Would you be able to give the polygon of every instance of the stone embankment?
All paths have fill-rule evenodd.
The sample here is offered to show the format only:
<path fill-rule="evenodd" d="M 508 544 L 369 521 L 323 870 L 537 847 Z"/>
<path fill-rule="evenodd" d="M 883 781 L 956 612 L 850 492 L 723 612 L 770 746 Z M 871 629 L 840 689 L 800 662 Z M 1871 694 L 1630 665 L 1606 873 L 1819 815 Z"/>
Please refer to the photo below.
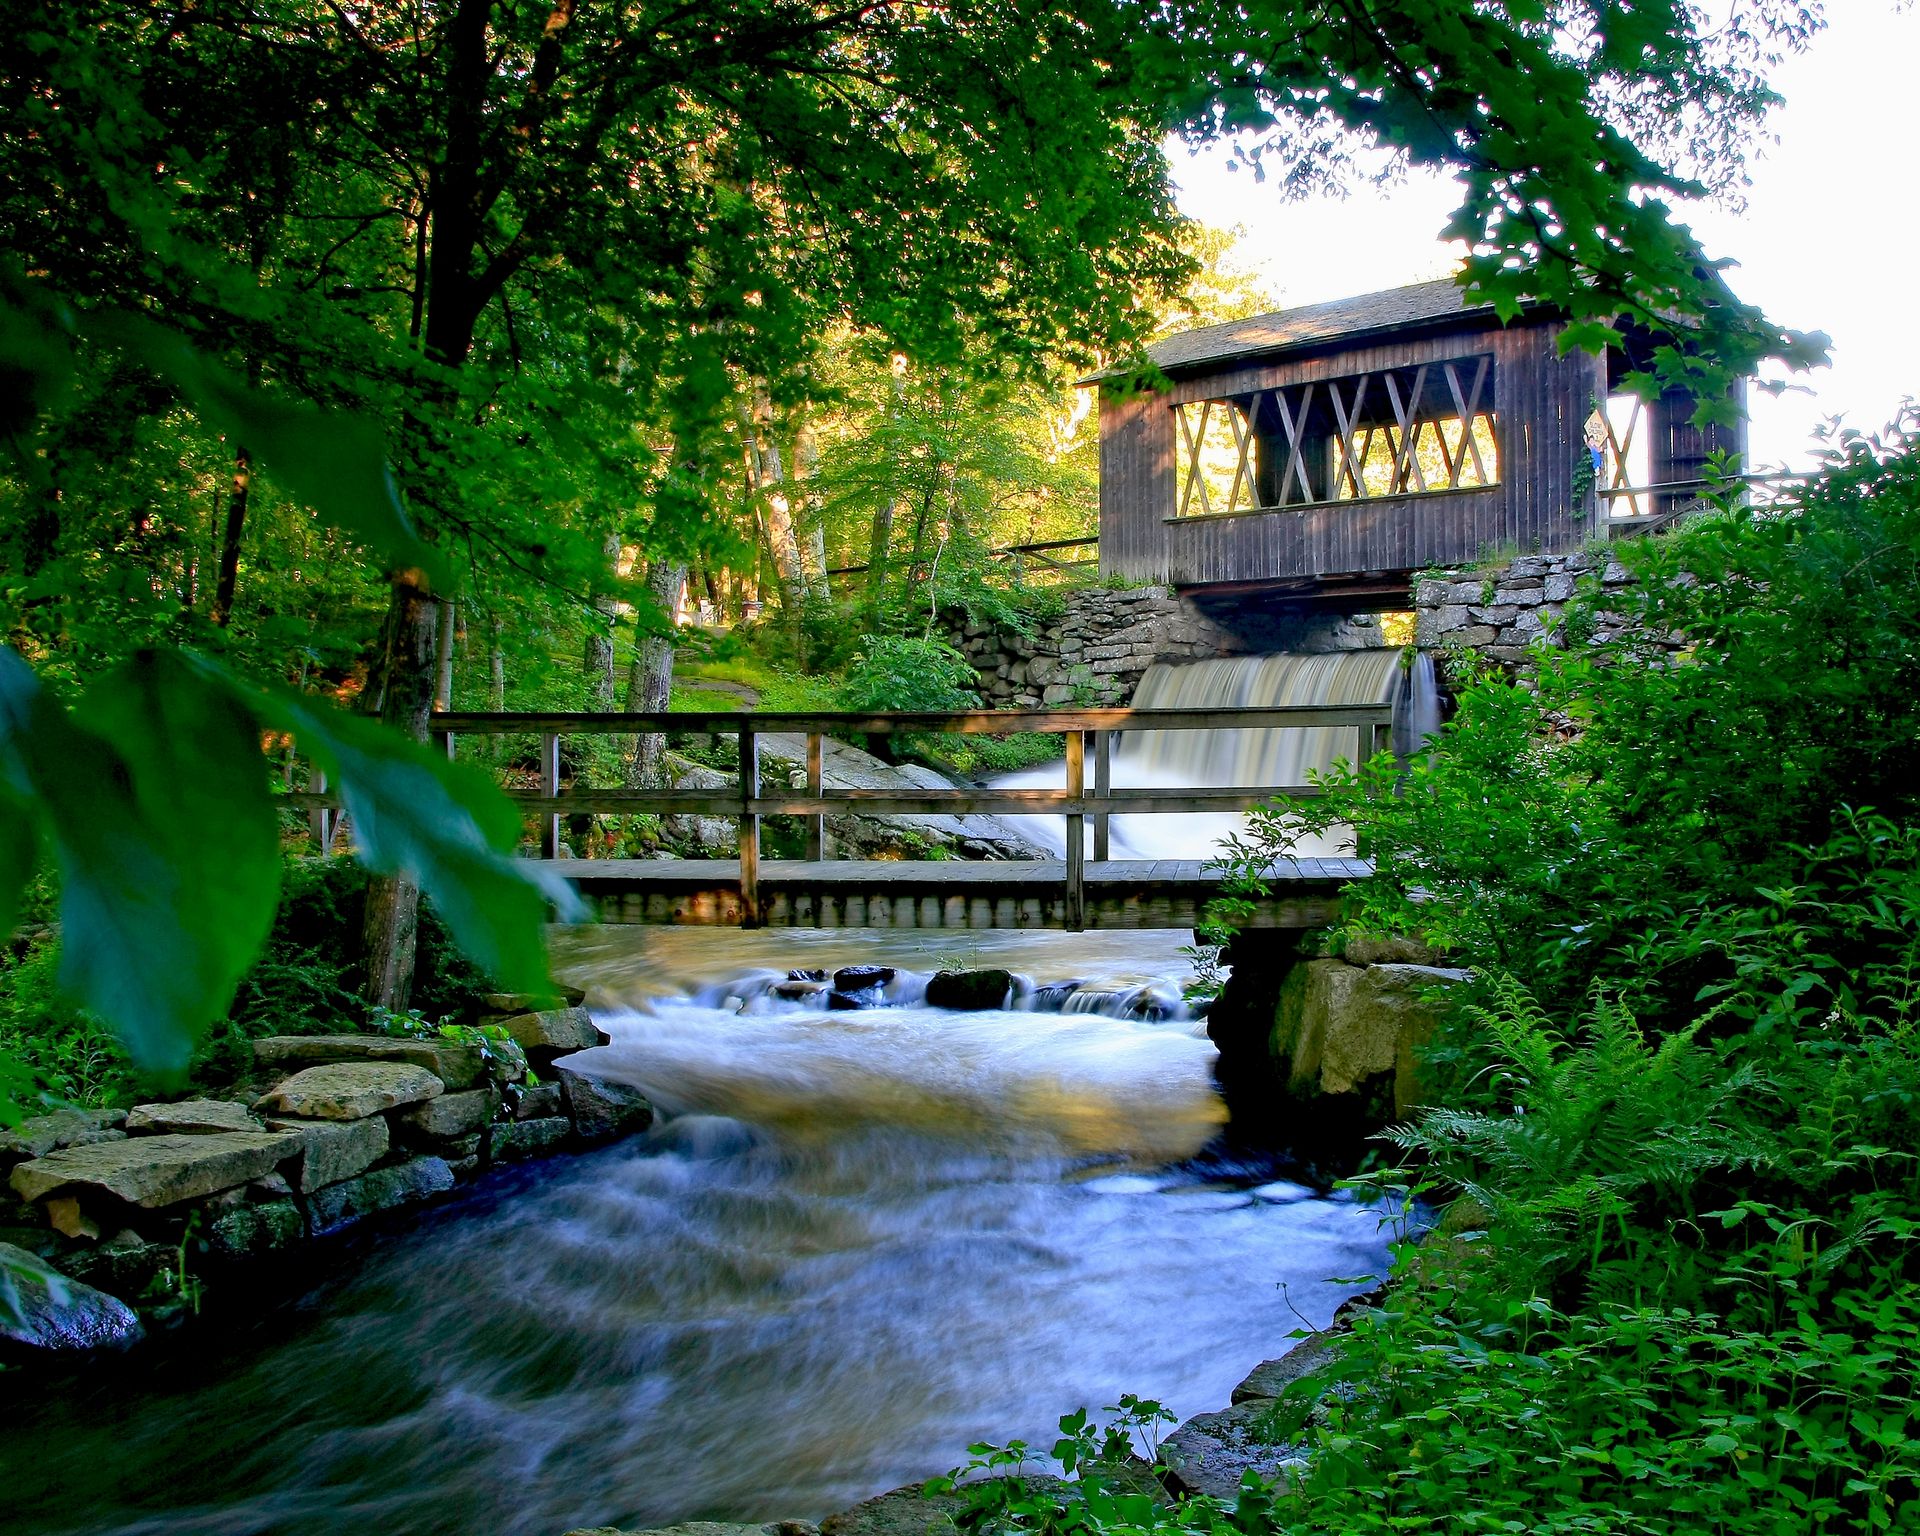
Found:
<path fill-rule="evenodd" d="M 22 1287 L 24 1321 L 0 1317 L 0 1347 L 31 1358 L 135 1340 L 145 1320 L 171 1322 L 197 1308 L 204 1277 L 273 1255 L 287 1255 L 377 1214 L 432 1201 L 498 1164 L 601 1144 L 649 1125 L 653 1109 L 639 1093 L 569 1063 L 574 1053 L 607 1041 L 574 995 L 565 1007 L 541 1007 L 527 997 L 495 997 L 491 1018 L 520 1049 L 506 1052 L 481 1041 L 370 1035 L 281 1036 L 255 1041 L 256 1080 L 227 1097 L 139 1105 L 128 1111 L 65 1110 L 28 1120 L 0 1138 L 0 1162 L 15 1204 L 0 1211 L 0 1262 L 17 1277 L 48 1265 L 66 1284 L 29 1278 Z"/>
<path fill-rule="evenodd" d="M 958 612 L 944 616 L 952 639 L 979 675 L 988 704 L 1028 708 L 1064 706 L 1122 706 L 1132 697 L 1141 676 L 1153 663 L 1286 651 L 1333 651 L 1376 647 L 1383 643 L 1375 615 L 1287 617 L 1246 612 L 1228 629 L 1167 588 L 1154 586 L 1134 589 L 1095 588 L 1068 592 L 1061 617 L 1034 625 L 1030 633 L 970 620 Z"/>
<path fill-rule="evenodd" d="M 1236 938 L 1221 955 L 1231 974 L 1208 1014 L 1208 1033 L 1220 1054 L 1216 1070 L 1236 1138 L 1251 1145 L 1288 1147 L 1319 1172 L 1338 1175 L 1358 1160 L 1370 1136 L 1407 1115 L 1421 1102 L 1416 1055 L 1445 1010 L 1445 993 L 1467 978 L 1426 945 L 1406 938 L 1354 939 L 1338 957 L 1305 937 L 1251 932 Z"/>
<path fill-rule="evenodd" d="M 1531 647 L 1541 642 L 1553 647 L 1609 643 L 1636 633 L 1629 616 L 1601 607 L 1592 613 L 1591 625 L 1574 634 L 1568 627 L 1567 608 L 1577 589 L 1602 595 L 1628 588 L 1635 579 L 1626 565 L 1604 552 L 1576 551 L 1563 554 L 1522 556 L 1488 566 L 1427 572 L 1414 586 L 1416 645 L 1442 654 L 1472 652 L 1511 673 L 1523 669 Z M 1677 650 L 1685 641 L 1676 639 L 1662 644 Z"/>

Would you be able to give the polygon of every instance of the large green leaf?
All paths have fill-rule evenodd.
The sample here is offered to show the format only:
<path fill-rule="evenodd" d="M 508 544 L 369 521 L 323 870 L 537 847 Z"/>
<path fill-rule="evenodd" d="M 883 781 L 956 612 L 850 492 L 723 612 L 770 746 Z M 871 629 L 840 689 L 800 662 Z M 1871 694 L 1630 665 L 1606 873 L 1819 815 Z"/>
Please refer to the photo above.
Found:
<path fill-rule="evenodd" d="M 108 1019 L 138 1065 L 165 1080 L 183 1077 L 198 1035 L 230 1005 L 237 982 L 256 957 L 271 923 L 279 876 L 276 824 L 264 781 L 257 728 L 232 691 L 176 653 L 142 652 L 97 681 L 80 706 L 85 723 L 72 718 L 12 652 L 0 652 L 0 699 L 4 699 L 10 778 L 29 786 L 49 825 L 61 880 L 61 981 L 78 1003 Z"/>
<path fill-rule="evenodd" d="M 362 860 L 377 871 L 406 874 L 427 893 L 466 955 L 507 990 L 543 991 L 550 983 L 542 931 L 551 905 L 569 914 L 579 907 L 578 897 L 563 878 L 513 854 L 522 827 L 519 813 L 482 773 L 468 765 L 452 762 L 366 717 L 350 715 L 282 688 L 260 694 L 256 705 L 272 727 L 289 732 L 340 789 Z"/>

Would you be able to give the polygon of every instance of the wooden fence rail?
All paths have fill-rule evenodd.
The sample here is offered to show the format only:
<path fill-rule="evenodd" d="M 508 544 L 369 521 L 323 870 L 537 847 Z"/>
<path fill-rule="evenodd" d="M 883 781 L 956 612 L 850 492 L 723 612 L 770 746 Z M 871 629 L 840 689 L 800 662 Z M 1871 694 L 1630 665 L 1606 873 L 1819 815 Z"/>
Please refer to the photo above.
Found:
<path fill-rule="evenodd" d="M 762 817 L 789 816 L 804 820 L 808 860 L 825 858 L 825 817 L 834 813 L 970 815 L 1061 814 L 1065 819 L 1065 911 L 1069 928 L 1083 921 L 1089 822 L 1092 860 L 1108 860 L 1111 815 L 1243 810 L 1278 798 L 1305 799 L 1320 793 L 1311 785 L 1118 789 L 1111 783 L 1114 738 L 1127 731 L 1196 731 L 1331 728 L 1352 730 L 1356 761 L 1386 747 L 1392 711 L 1384 704 L 1220 709 L 1127 709 L 980 710 L 936 713 L 659 712 L 655 713 L 435 713 L 430 722 L 433 738 L 451 757 L 461 736 L 533 735 L 538 738 L 539 789 L 506 792 L 538 820 L 541 857 L 558 858 L 563 818 L 572 813 L 730 815 L 738 820 L 740 906 L 751 926 L 759 910 Z M 1065 737 L 1065 786 L 1060 789 L 955 788 L 946 790 L 830 789 L 823 784 L 824 743 L 827 739 L 904 733 L 980 735 L 1055 734 Z M 739 786 L 734 790 L 562 788 L 560 744 L 565 736 L 636 736 L 646 734 L 735 736 L 738 744 Z M 805 737 L 805 788 L 792 790 L 762 785 L 761 741 L 772 734 Z M 311 812 L 314 836 L 324 850 L 332 840 L 339 800 L 316 770 L 312 790 L 285 795 L 282 802 Z"/>

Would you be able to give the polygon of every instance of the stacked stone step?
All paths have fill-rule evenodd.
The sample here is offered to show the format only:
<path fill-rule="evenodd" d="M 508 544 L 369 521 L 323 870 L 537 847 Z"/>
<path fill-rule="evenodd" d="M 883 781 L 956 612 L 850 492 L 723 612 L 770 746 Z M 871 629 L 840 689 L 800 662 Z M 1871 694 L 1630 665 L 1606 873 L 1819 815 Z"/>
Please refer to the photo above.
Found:
<path fill-rule="evenodd" d="M 654 1112 L 639 1091 L 581 1070 L 565 1059 L 608 1040 L 574 996 L 555 999 L 494 996 L 488 1017 L 521 1052 L 497 1052 L 463 1040 L 362 1035 L 278 1036 L 254 1042 L 256 1066 L 267 1091 L 242 1098 L 142 1104 L 127 1112 L 66 1110 L 28 1120 L 0 1138 L 0 1166 L 19 1205 L 0 1214 L 0 1261 L 25 1270 L 37 1256 L 73 1279 L 137 1297 L 180 1268 L 182 1247 L 226 1263 L 279 1253 L 377 1214 L 431 1201 L 495 1163 L 597 1145 L 647 1127 Z M 47 1343 L 16 1324 L 15 1344 Z"/>

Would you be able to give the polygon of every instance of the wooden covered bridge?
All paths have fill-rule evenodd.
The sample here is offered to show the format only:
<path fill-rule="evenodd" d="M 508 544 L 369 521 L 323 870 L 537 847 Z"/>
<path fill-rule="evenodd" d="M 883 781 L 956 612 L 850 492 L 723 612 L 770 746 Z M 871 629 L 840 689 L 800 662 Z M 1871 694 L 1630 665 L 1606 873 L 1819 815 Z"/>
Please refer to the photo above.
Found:
<path fill-rule="evenodd" d="M 1177 334 L 1147 350 L 1163 378 L 1147 388 L 1107 375 L 1100 408 L 1100 565 L 1103 574 L 1171 584 L 1211 608 L 1265 596 L 1351 610 L 1405 605 L 1413 571 L 1475 560 L 1494 550 L 1551 553 L 1573 549 L 1598 530 L 1645 527 L 1697 498 L 1710 454 L 1745 450 L 1745 425 L 1695 427 L 1695 398 L 1674 392 L 1647 403 L 1619 389 L 1627 373 L 1644 365 L 1651 338 L 1625 326 L 1605 357 L 1558 350 L 1565 321 L 1549 308 L 1531 308 L 1504 325 L 1490 305 L 1470 305 L 1450 278 Z"/>

